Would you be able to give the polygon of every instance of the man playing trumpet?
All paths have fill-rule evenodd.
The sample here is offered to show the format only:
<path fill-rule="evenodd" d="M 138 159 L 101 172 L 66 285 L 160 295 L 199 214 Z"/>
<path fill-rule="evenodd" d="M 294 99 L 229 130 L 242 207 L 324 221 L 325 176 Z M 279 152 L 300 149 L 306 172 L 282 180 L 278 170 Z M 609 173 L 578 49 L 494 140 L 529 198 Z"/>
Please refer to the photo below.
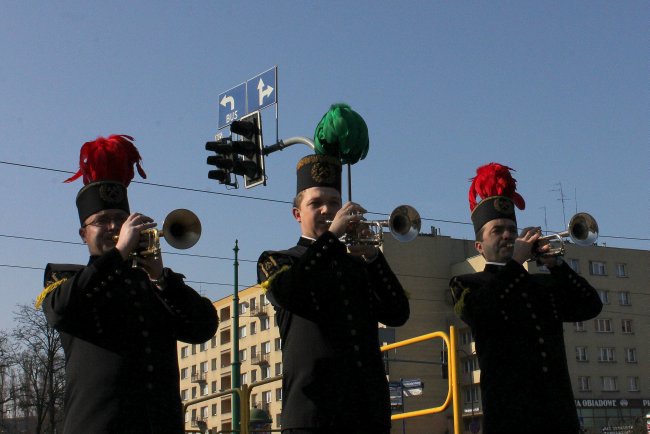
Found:
<path fill-rule="evenodd" d="M 292 212 L 301 229 L 301 236 L 296 247 L 283 251 L 265 251 L 258 260 L 258 280 L 266 290 L 267 297 L 276 310 L 283 347 L 283 406 L 282 423 L 283 433 L 386 434 L 390 432 L 390 414 L 389 393 L 378 341 L 378 322 L 391 326 L 402 326 L 409 317 L 409 304 L 401 285 L 377 247 L 368 245 L 351 246 L 349 252 L 340 240 L 348 231 L 356 230 L 365 209 L 356 203 L 341 204 L 341 163 L 336 157 L 321 155 L 310 155 L 300 160 L 297 167 L 297 194 Z"/>
<path fill-rule="evenodd" d="M 179 393 L 179 377 L 176 348 L 177 340 L 198 344 L 208 340 L 216 333 L 218 318 L 212 303 L 183 283 L 183 276 L 163 267 L 161 254 L 137 258 L 139 267 L 132 267 L 131 254 L 142 247 L 141 232 L 156 226 L 152 219 L 139 213 L 130 213 L 126 187 L 132 179 L 134 162 L 143 178 L 144 174 L 139 164 L 140 156 L 129 136 L 113 136 L 86 143 L 81 150 L 80 171 L 68 181 L 83 175 L 86 185 L 79 191 L 76 201 L 81 225 L 79 235 L 88 247 L 90 259 L 86 267 L 48 263 L 45 274 L 46 287 L 36 303 L 42 303 L 49 324 L 59 331 L 66 358 L 66 377 L 64 434 L 90 433 L 99 434 L 184 433 L 184 424 Z"/>
<path fill-rule="evenodd" d="M 514 206 L 524 210 L 524 200 L 515 190 L 515 180 L 511 177 L 510 168 L 494 163 L 477 168 L 477 175 L 473 180 L 469 195 L 476 238 L 475 247 L 487 262 L 484 271 L 452 278 L 450 284 L 456 312 L 471 328 L 481 371 L 480 385 L 483 407 L 483 434 L 526 433 L 578 434 L 579 426 L 568 370 L 563 335 L 563 323 L 588 320 L 598 315 L 603 307 L 595 289 L 583 278 L 578 275 L 559 257 L 544 257 L 543 253 L 550 249 L 548 244 L 539 243 L 540 233 L 539 228 L 526 228 L 518 236 Z M 529 258 L 541 255 L 539 261 L 548 268 L 550 274 L 530 274 L 523 265 Z M 476 195 L 483 199 L 476 204 Z"/>

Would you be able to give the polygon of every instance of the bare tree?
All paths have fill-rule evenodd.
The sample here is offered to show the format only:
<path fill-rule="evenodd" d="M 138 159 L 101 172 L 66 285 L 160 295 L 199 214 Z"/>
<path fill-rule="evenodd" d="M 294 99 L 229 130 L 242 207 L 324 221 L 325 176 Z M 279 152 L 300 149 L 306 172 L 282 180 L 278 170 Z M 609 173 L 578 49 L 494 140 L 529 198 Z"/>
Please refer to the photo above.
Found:
<path fill-rule="evenodd" d="M 56 427 L 62 417 L 61 413 L 64 390 L 64 359 L 59 333 L 49 326 L 43 312 L 27 305 L 19 305 L 13 316 L 16 324 L 12 334 L 18 348 L 15 358 L 15 363 L 20 375 L 20 395 L 18 399 L 19 404 L 26 413 L 31 414 L 36 418 L 36 434 L 56 432 Z"/>

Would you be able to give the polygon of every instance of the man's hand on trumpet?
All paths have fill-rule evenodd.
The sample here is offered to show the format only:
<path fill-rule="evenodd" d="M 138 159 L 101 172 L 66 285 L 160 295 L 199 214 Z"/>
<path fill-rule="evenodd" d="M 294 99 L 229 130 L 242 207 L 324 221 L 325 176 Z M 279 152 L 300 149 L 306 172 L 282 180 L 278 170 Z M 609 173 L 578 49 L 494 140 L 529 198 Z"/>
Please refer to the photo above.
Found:
<path fill-rule="evenodd" d="M 363 237 L 370 234 L 370 230 L 357 224 L 364 219 L 363 214 L 368 211 L 359 204 L 352 202 L 346 202 L 336 214 L 332 220 L 329 230 L 338 238 L 343 237 L 346 233 L 350 233 L 359 230 L 363 231 L 359 235 Z M 367 260 L 373 260 L 377 254 L 377 246 L 363 245 L 348 246 L 349 253 L 353 256 L 362 257 Z"/>
<path fill-rule="evenodd" d="M 144 235 L 143 231 L 155 228 L 157 224 L 152 218 L 139 213 L 132 213 L 121 226 L 116 246 L 124 260 L 127 260 L 134 251 L 145 249 L 149 248 L 148 236 Z M 162 259 L 160 255 L 142 257 L 138 255 L 136 258 L 137 264 L 146 271 L 153 280 L 157 279 L 161 276 L 163 269 Z"/>
<path fill-rule="evenodd" d="M 536 258 L 539 265 L 544 265 L 548 268 L 551 268 L 557 264 L 557 258 L 553 256 L 549 257 L 542 256 L 551 249 L 551 246 L 547 240 L 541 240 L 542 235 L 540 227 L 528 227 L 523 229 L 521 235 L 515 240 L 514 245 L 513 259 L 521 264 L 533 258 Z"/>

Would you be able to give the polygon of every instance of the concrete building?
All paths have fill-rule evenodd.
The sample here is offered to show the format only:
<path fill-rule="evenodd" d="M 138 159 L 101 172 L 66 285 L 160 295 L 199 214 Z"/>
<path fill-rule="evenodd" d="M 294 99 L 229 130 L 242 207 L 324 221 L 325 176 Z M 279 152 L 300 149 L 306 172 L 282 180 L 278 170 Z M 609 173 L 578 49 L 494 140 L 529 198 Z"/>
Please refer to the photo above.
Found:
<path fill-rule="evenodd" d="M 650 408 L 650 319 L 650 251 L 613 248 L 602 246 L 579 247 L 568 244 L 565 259 L 599 291 L 605 304 L 603 311 L 595 320 L 565 325 L 565 338 L 569 366 L 577 407 L 587 433 L 622 433 L 637 421 L 643 421 Z M 435 234 L 422 234 L 410 243 L 399 243 L 389 236 L 385 238 L 384 254 L 410 296 L 411 318 L 404 327 L 383 330 L 380 335 L 384 342 L 399 341 L 435 331 L 449 331 L 450 325 L 456 327 L 459 346 L 459 372 L 464 433 L 480 432 L 482 413 L 479 386 L 480 373 L 469 328 L 453 312 L 448 282 L 453 275 L 482 270 L 485 262 L 476 254 L 473 241 L 456 239 Z M 242 383 L 249 384 L 280 374 L 282 365 L 281 344 L 272 306 L 268 304 L 259 285 L 239 291 L 240 316 L 239 339 Z M 201 345 L 179 344 L 179 363 L 181 371 L 181 394 L 184 401 L 206 396 L 231 387 L 232 337 L 232 296 L 214 302 L 221 320 L 217 334 L 211 341 Z M 440 406 L 444 402 L 448 388 L 441 363 L 442 340 L 436 339 L 384 353 L 390 382 L 423 383 L 423 388 L 407 390 L 395 412 L 416 410 Z M 232 405 L 229 395 L 191 406 L 186 415 L 186 429 L 197 430 L 200 425 L 217 430 L 230 430 Z M 426 434 L 441 434 L 453 431 L 451 409 L 441 413 L 393 422 L 393 433 Z M 254 388 L 251 401 L 258 407 L 266 409 L 273 419 L 272 428 L 277 429 L 281 426 L 281 382 L 277 381 Z M 530 264 L 531 272 L 545 272 Z"/>

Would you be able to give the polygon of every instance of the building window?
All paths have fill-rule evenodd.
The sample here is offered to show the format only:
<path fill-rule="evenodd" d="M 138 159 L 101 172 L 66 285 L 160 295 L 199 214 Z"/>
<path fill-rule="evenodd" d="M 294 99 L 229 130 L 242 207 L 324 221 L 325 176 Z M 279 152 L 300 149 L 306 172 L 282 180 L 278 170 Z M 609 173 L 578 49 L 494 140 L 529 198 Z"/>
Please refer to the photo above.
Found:
<path fill-rule="evenodd" d="M 217 404 L 212 404 L 211 409 L 211 415 L 213 416 L 217 416 L 218 414 L 218 408 Z"/>
<path fill-rule="evenodd" d="M 256 334 L 257 324 L 256 322 L 251 322 L 250 325 L 250 335 L 254 335 Z"/>
<path fill-rule="evenodd" d="M 188 367 L 181 369 L 180 374 L 181 381 L 182 380 L 188 378 Z"/>
<path fill-rule="evenodd" d="M 225 321 L 230 319 L 230 307 L 228 306 L 223 308 L 222 308 L 219 313 L 219 318 L 221 323 L 223 323 Z"/>
<path fill-rule="evenodd" d="M 616 276 L 619 277 L 628 277 L 627 272 L 626 264 L 624 263 L 617 263 L 616 266 Z"/>
<path fill-rule="evenodd" d="M 181 348 L 181 358 L 187 358 L 189 354 L 189 350 L 188 346 L 185 346 Z"/>
<path fill-rule="evenodd" d="M 577 332 L 584 332 L 585 330 L 585 326 L 583 321 L 579 321 L 574 323 L 574 331 Z"/>
<path fill-rule="evenodd" d="M 616 391 L 618 390 L 617 385 L 617 377 L 613 376 L 602 376 L 601 379 L 602 387 L 602 391 Z"/>
<path fill-rule="evenodd" d="M 626 360 L 627 363 L 637 363 L 636 350 L 636 348 L 625 348 Z"/>
<path fill-rule="evenodd" d="M 630 297 L 630 293 L 626 291 L 622 291 L 620 292 L 619 293 L 619 304 L 623 306 L 627 306 L 631 305 Z"/>
<path fill-rule="evenodd" d="M 205 362 L 201 362 L 200 367 L 200 371 L 201 373 L 205 373 L 208 372 L 208 363 L 206 360 Z"/>
<path fill-rule="evenodd" d="M 243 384 L 248 384 L 248 377 L 247 373 L 242 373 L 240 376 L 240 383 Z"/>
<path fill-rule="evenodd" d="M 251 357 L 252 359 L 257 357 L 257 345 L 256 347 L 255 345 L 250 347 L 250 351 Z"/>
<path fill-rule="evenodd" d="M 188 399 L 188 390 L 186 389 L 182 390 L 181 391 L 181 401 L 182 399 L 184 401 Z"/>
<path fill-rule="evenodd" d="M 575 347 L 576 353 L 576 360 L 582 362 L 587 362 L 588 360 L 587 347 L 583 346 L 577 346 Z"/>
<path fill-rule="evenodd" d="M 471 332 L 470 330 L 466 330 L 461 333 L 461 344 L 464 345 L 470 345 L 473 341 L 472 337 Z"/>
<path fill-rule="evenodd" d="M 245 338 L 247 335 L 247 330 L 246 326 L 240 326 L 239 329 L 238 333 L 239 339 Z"/>
<path fill-rule="evenodd" d="M 590 377 L 588 376 L 579 376 L 578 379 L 578 387 L 579 391 L 584 392 L 590 391 L 591 390 L 590 385 Z"/>
<path fill-rule="evenodd" d="M 578 259 L 568 259 L 568 264 L 572 270 L 576 272 L 576 273 L 580 273 L 580 264 Z"/>
<path fill-rule="evenodd" d="M 260 301 L 262 306 L 266 306 L 270 303 L 269 302 L 265 294 L 261 294 L 260 297 Z"/>
<path fill-rule="evenodd" d="M 261 331 L 268 330 L 270 327 L 270 320 L 268 316 L 267 317 L 263 317 L 260 322 L 260 329 Z"/>
<path fill-rule="evenodd" d="M 282 373 L 282 363 L 280 362 L 276 363 L 275 364 L 275 370 L 274 375 L 277 376 L 281 375 Z"/>
<path fill-rule="evenodd" d="M 615 362 L 615 348 L 611 347 L 600 347 L 599 350 L 599 362 Z"/>
<path fill-rule="evenodd" d="M 248 309 L 248 303 L 244 302 L 240 303 L 239 304 L 239 315 L 247 313 Z"/>
<path fill-rule="evenodd" d="M 204 384 L 201 391 L 201 395 L 203 396 L 208 395 L 209 391 L 209 387 L 207 383 L 205 384 Z"/>
<path fill-rule="evenodd" d="M 253 383 L 257 381 L 257 371 L 254 369 L 250 372 L 251 376 L 251 383 Z"/>
<path fill-rule="evenodd" d="M 227 367 L 231 365 L 231 356 L 230 352 L 222 352 L 221 355 L 220 359 L 221 359 L 220 367 L 223 368 Z"/>
<path fill-rule="evenodd" d="M 243 350 L 239 350 L 239 359 L 240 361 L 244 361 L 247 360 L 247 350 L 245 349 L 241 349 Z"/>
<path fill-rule="evenodd" d="M 470 373 L 478 369 L 477 359 L 473 357 L 469 358 L 467 358 L 463 360 L 463 372 L 466 373 Z"/>
<path fill-rule="evenodd" d="M 271 352 L 271 348 L 270 341 L 266 341 L 261 344 L 261 354 L 268 354 Z"/>
<path fill-rule="evenodd" d="M 465 388 L 464 393 L 465 398 L 464 400 L 465 404 L 471 404 L 478 403 L 479 399 L 479 390 L 477 385 L 473 385 Z"/>
<path fill-rule="evenodd" d="M 282 388 L 277 388 L 275 389 L 276 401 L 282 401 Z"/>
<path fill-rule="evenodd" d="M 603 304 L 609 304 L 609 291 L 607 290 L 598 290 L 599 296 Z"/>
<path fill-rule="evenodd" d="M 200 348 L 199 351 L 202 352 L 207 350 L 208 348 L 208 343 L 206 342 L 200 344 Z"/>
<path fill-rule="evenodd" d="M 270 366 L 262 366 L 261 369 L 261 380 L 269 378 L 271 376 L 270 374 L 271 370 Z"/>
<path fill-rule="evenodd" d="M 217 362 L 217 358 L 213 358 L 212 360 L 211 358 L 211 369 L 212 371 L 216 371 L 218 368 Z"/>
<path fill-rule="evenodd" d="M 216 335 L 211 338 L 211 348 L 216 348 L 217 344 L 217 339 Z"/>
<path fill-rule="evenodd" d="M 611 319 L 597 319 L 596 318 L 595 323 L 596 332 L 605 333 L 610 333 L 612 332 Z"/>
<path fill-rule="evenodd" d="M 256 303 L 256 299 L 255 298 L 251 298 L 249 301 L 249 306 L 251 310 L 252 311 L 256 311 L 256 307 L 257 307 Z"/>
<path fill-rule="evenodd" d="M 275 351 L 281 351 L 282 347 L 282 345 L 281 338 L 276 338 L 274 342 L 274 345 Z"/>
<path fill-rule="evenodd" d="M 639 377 L 635 377 L 631 376 L 633 377 L 628 377 L 628 391 L 633 392 L 638 392 L 639 390 Z"/>
<path fill-rule="evenodd" d="M 622 332 L 625 334 L 632 334 L 633 332 L 633 321 L 630 319 L 622 319 L 621 322 L 622 328 Z"/>
<path fill-rule="evenodd" d="M 605 276 L 606 274 L 606 269 L 605 264 L 604 262 L 596 261 L 590 261 L 590 274 L 593 275 L 598 275 Z"/>
<path fill-rule="evenodd" d="M 197 395 L 197 387 L 192 387 L 191 391 L 191 395 L 192 399 L 195 399 Z"/>
<path fill-rule="evenodd" d="M 265 391 L 263 392 L 262 393 L 262 401 L 264 404 L 268 404 L 271 403 L 272 397 L 272 392 L 270 391 Z"/>
<path fill-rule="evenodd" d="M 211 384 L 211 393 L 217 393 L 218 391 L 217 385 L 217 381 L 212 381 Z"/>

